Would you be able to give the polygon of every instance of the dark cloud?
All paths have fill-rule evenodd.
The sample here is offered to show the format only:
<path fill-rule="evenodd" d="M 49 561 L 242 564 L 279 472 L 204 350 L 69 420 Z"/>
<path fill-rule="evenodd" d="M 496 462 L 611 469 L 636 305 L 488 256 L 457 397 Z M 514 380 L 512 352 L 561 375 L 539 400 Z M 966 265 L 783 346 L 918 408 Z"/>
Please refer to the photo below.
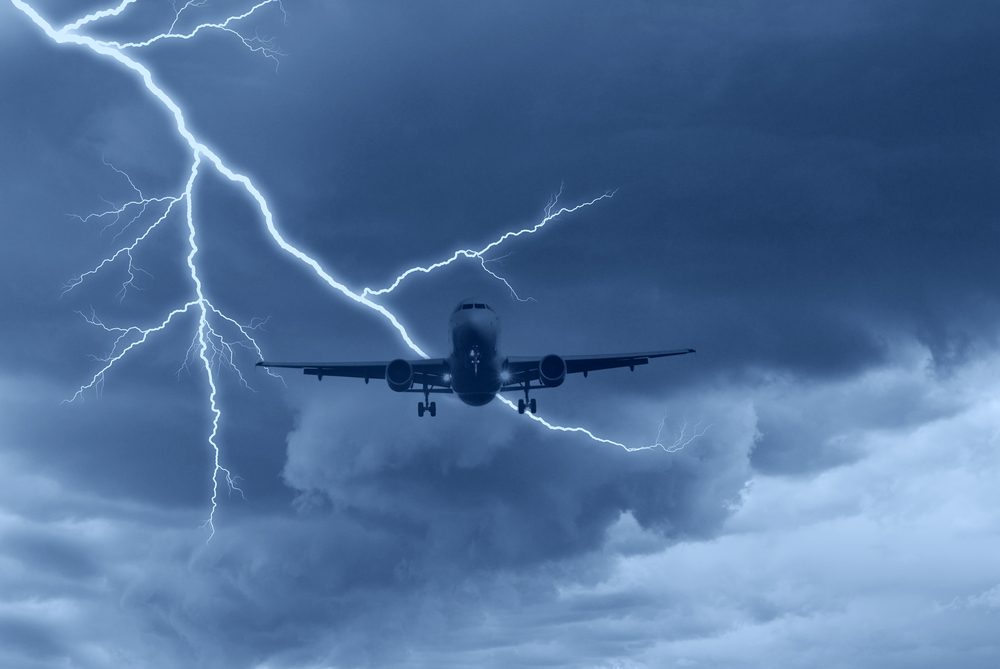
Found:
<path fill-rule="evenodd" d="M 145 194 L 175 194 L 186 177 L 184 151 L 167 117 L 129 75 L 72 47 L 53 48 L 12 6 L 0 3 L 0 137 L 4 374 L 0 382 L 0 666 L 142 666 L 993 666 L 998 655 L 989 621 L 996 608 L 994 463 L 998 210 L 997 8 L 993 3 L 847 2 L 821 7 L 794 2 L 552 3 L 536 6 L 311 2 L 262 15 L 249 27 L 277 37 L 287 55 L 277 70 L 222 33 L 136 52 L 186 107 L 192 127 L 263 188 L 287 237 L 311 251 L 352 287 L 385 282 L 401 268 L 538 219 L 549 196 L 565 184 L 561 202 L 572 204 L 617 187 L 616 196 L 503 248 L 499 266 L 535 302 L 515 303 L 504 288 L 466 263 L 414 281 L 386 300 L 430 353 L 446 355 L 446 316 L 459 298 L 482 294 L 503 317 L 503 346 L 514 353 L 580 353 L 692 345 L 700 353 L 641 369 L 575 379 L 539 400 L 542 415 L 636 445 L 699 423 L 708 432 L 680 453 L 628 452 L 569 434 L 552 434 L 495 407 L 473 410 L 444 400 L 435 420 L 417 420 L 411 400 L 371 385 L 287 378 L 287 387 L 249 369 L 254 353 L 239 353 L 253 393 L 224 373 L 219 382 L 224 463 L 240 476 L 247 498 L 221 496 L 214 541 L 203 544 L 210 486 L 204 378 L 181 365 L 193 333 L 190 318 L 158 336 L 81 404 L 61 405 L 93 372 L 111 342 L 74 312 L 96 310 L 109 324 L 154 323 L 186 298 L 183 219 L 172 218 L 136 256 L 142 289 L 117 300 L 120 266 L 60 299 L 61 286 L 114 246 L 117 231 L 71 218 L 133 195 L 102 158 L 127 171 Z M 250 202 L 207 170 L 195 187 L 203 276 L 210 298 L 240 320 L 269 316 L 259 340 L 275 358 L 379 359 L 407 353 L 381 321 L 338 299 L 271 245 Z M 101 35 L 143 35 L 162 27 L 168 5 L 139 2 L 132 17 L 103 27 Z M 193 9 L 206 17 L 229 3 Z"/>
<path fill-rule="evenodd" d="M 697 442 L 699 447 L 669 457 L 657 450 L 636 456 L 615 448 L 596 447 L 571 436 L 543 438 L 536 426 L 512 424 L 499 408 L 472 426 L 451 402 L 430 434 L 411 410 L 388 426 L 375 427 L 388 408 L 401 414 L 409 402 L 382 403 L 358 396 L 333 409 L 324 401 L 311 403 L 290 439 L 286 478 L 296 489 L 322 491 L 337 509 L 375 527 L 383 524 L 410 538 L 411 567 L 422 570 L 442 564 L 463 568 L 500 568 L 566 557 L 599 547 L 607 528 L 623 513 L 632 513 L 641 524 L 671 538 L 710 535 L 725 517 L 723 501 L 735 498 L 747 477 L 746 454 L 751 444 L 720 428 Z"/>

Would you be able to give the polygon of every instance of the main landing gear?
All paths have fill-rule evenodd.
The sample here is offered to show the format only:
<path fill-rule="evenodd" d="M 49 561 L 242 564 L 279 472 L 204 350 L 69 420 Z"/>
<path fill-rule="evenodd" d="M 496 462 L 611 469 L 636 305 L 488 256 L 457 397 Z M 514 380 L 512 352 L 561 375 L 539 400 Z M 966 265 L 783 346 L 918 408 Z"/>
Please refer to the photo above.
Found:
<path fill-rule="evenodd" d="M 423 385 L 424 402 L 418 402 L 418 416 L 423 417 L 426 411 L 432 417 L 436 416 L 436 402 L 430 402 L 429 397 L 430 391 L 427 385 Z"/>
<path fill-rule="evenodd" d="M 518 399 L 518 410 L 519 414 L 524 414 L 526 409 L 530 411 L 533 415 L 537 412 L 537 406 L 536 399 L 533 398 L 529 400 L 529 383 L 525 382 L 523 386 L 525 395 L 524 399 Z"/>

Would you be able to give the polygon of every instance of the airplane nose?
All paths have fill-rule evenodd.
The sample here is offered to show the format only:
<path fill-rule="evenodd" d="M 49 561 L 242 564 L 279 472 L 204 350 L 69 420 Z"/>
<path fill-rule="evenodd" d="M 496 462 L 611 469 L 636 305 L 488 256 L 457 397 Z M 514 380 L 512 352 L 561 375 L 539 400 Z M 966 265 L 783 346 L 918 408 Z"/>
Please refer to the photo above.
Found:
<path fill-rule="evenodd" d="M 477 311 L 475 312 L 469 312 L 465 317 L 466 324 L 478 330 L 484 330 L 490 328 L 495 322 L 496 318 L 492 313 L 483 311 Z"/>

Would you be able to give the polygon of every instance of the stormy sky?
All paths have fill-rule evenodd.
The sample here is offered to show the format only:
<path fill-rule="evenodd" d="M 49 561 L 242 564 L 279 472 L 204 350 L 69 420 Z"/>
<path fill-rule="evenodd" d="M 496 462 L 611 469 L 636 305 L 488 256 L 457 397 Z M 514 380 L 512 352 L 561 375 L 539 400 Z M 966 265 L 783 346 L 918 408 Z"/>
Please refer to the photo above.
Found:
<path fill-rule="evenodd" d="M 654 1 L 512 3 L 295 1 L 264 8 L 239 25 L 245 35 L 274 38 L 281 64 L 247 51 L 233 34 L 214 31 L 129 51 L 181 105 L 194 131 L 261 188 L 282 231 L 352 289 L 384 284 L 403 269 L 538 221 L 553 192 L 568 206 L 617 188 L 613 196 L 500 248 L 491 266 L 534 302 L 521 302 L 470 260 L 412 280 L 383 301 L 433 357 L 448 354 L 447 317 L 458 300 L 480 295 L 503 319 L 502 346 L 509 355 L 594 353 L 693 346 L 699 354 L 576 379 L 537 397 L 540 416 L 636 446 L 699 424 L 705 434 L 678 452 L 629 452 L 574 434 L 553 433 L 495 404 L 478 409 L 440 398 L 436 419 L 416 417 L 416 396 L 391 393 L 382 383 L 285 375 L 285 385 L 254 369 L 255 352 L 237 347 L 235 361 L 253 389 L 220 367 L 221 455 L 246 495 L 220 493 L 215 536 L 207 542 L 212 470 L 205 375 L 187 356 L 197 321 L 181 316 L 72 404 L 63 403 L 99 369 L 116 336 L 86 323 L 92 313 L 111 326 L 151 325 L 191 297 L 184 216 L 174 215 L 135 251 L 136 288 L 119 296 L 127 267 L 118 261 L 64 296 L 64 284 L 137 235 L 142 224 L 73 218 L 119 205 L 135 196 L 121 170 L 150 198 L 181 192 L 190 159 L 169 118 L 134 75 L 80 47 L 55 45 L 7 0 L 0 2 L 0 340 L 6 353 L 0 388 L 0 667 L 347 667 L 996 667 L 1000 661 L 1000 310 L 1000 6 L 991 1 Z M 338 296 L 273 244 L 247 195 L 206 168 L 193 191 L 204 284 L 212 302 L 240 321 L 268 319 L 255 336 L 274 359 L 378 360 L 413 355 L 380 317 Z M 167 0 L 138 0 L 125 15 L 84 29 L 100 39 L 133 40 L 165 31 L 174 14 Z M 185 12 L 180 29 L 243 11 L 250 3 L 216 0 Z M 32 5 L 57 27 L 103 5 L 36 0 Z"/>

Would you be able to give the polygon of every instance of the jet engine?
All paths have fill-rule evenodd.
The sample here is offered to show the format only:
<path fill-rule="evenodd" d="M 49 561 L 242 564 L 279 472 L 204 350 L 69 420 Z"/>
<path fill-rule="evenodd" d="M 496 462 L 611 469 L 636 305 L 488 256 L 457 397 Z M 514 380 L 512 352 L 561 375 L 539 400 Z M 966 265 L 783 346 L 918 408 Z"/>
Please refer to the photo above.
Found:
<path fill-rule="evenodd" d="M 386 366 L 386 381 L 391 389 L 398 392 L 404 392 L 410 389 L 413 383 L 413 367 L 410 362 L 402 359 L 394 359 Z"/>
<path fill-rule="evenodd" d="M 566 374 L 566 366 L 565 362 L 560 356 L 553 354 L 549 354 L 542 358 L 539 364 L 539 378 L 542 384 L 547 387 L 555 387 L 560 385 L 564 382 Z"/>

